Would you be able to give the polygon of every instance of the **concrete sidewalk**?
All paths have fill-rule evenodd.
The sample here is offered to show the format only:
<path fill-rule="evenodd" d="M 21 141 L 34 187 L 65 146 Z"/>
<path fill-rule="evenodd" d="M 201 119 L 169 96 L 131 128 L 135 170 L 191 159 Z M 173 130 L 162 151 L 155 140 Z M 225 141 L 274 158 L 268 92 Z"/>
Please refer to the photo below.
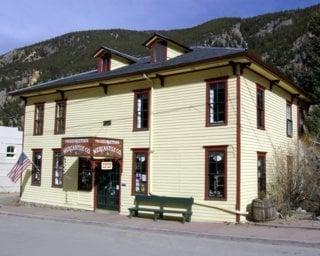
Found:
<path fill-rule="evenodd" d="M 0 215 L 7 215 L 50 220 L 57 221 L 89 224 L 128 230 L 132 230 L 157 233 L 166 233 L 182 235 L 239 241 L 246 241 L 259 242 L 273 244 L 282 244 L 309 247 L 315 247 L 320 248 L 320 229 L 309 229 L 278 227 L 258 226 L 247 224 L 213 223 L 194 222 L 183 224 L 181 222 L 169 220 L 162 220 L 155 222 L 151 219 L 139 218 L 134 218 L 130 219 L 117 213 L 100 211 L 96 212 L 67 210 L 42 207 L 20 206 L 12 206 L 2 205 L 0 209 Z"/>

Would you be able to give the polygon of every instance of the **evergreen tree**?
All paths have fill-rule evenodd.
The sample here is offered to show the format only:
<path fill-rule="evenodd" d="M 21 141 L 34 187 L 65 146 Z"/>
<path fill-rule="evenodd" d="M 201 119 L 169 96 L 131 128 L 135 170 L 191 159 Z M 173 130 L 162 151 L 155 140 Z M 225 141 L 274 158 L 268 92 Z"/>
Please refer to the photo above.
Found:
<path fill-rule="evenodd" d="M 309 21 L 308 27 L 308 42 L 305 49 L 305 55 L 303 61 L 304 67 L 305 65 L 305 70 L 302 75 L 298 77 L 299 83 L 304 86 L 305 90 L 310 93 L 311 96 L 316 103 L 320 104 L 320 12 Z M 311 108 L 310 112 L 306 115 L 305 119 L 305 123 L 308 133 L 313 137 L 320 138 L 320 105 L 316 105 Z"/>

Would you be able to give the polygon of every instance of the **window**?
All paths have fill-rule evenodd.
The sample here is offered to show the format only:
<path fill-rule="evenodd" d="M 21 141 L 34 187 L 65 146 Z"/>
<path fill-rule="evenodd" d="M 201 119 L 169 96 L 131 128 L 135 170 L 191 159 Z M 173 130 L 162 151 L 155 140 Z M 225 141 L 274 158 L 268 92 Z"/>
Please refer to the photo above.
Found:
<path fill-rule="evenodd" d="M 287 135 L 288 137 L 292 137 L 293 130 L 292 115 L 292 107 L 291 103 L 287 102 L 286 109 L 286 125 Z"/>
<path fill-rule="evenodd" d="M 151 47 L 151 51 L 152 61 L 155 62 L 161 62 L 166 60 L 167 56 L 167 44 L 164 40 L 164 42 L 155 42 Z"/>
<path fill-rule="evenodd" d="M 34 135 L 42 135 L 43 133 L 44 114 L 44 103 L 37 103 L 36 105 L 35 103 L 35 107 L 34 124 Z"/>
<path fill-rule="evenodd" d="M 90 191 L 92 188 L 92 172 L 90 159 L 84 158 L 79 158 L 78 178 L 78 190 L 83 190 Z"/>
<path fill-rule="evenodd" d="M 42 149 L 33 149 L 33 157 L 32 174 L 31 185 L 35 185 L 40 186 L 41 182 L 41 177 L 42 159 Z"/>
<path fill-rule="evenodd" d="M 15 158 L 15 147 L 13 146 L 7 146 L 6 151 L 6 157 L 9 158 Z"/>
<path fill-rule="evenodd" d="M 64 134 L 65 132 L 66 114 L 66 100 L 56 101 L 55 118 L 55 124 L 54 133 L 57 134 Z"/>
<path fill-rule="evenodd" d="M 133 155 L 132 186 L 132 195 L 139 194 L 147 194 L 148 192 L 148 149 L 133 149 Z"/>
<path fill-rule="evenodd" d="M 262 152 L 258 152 L 257 155 L 257 168 L 258 186 L 258 195 L 263 194 L 261 193 L 265 194 L 266 192 L 266 153 Z"/>
<path fill-rule="evenodd" d="M 62 187 L 63 181 L 64 160 L 64 158 L 60 149 L 53 149 L 53 161 L 52 180 L 52 186 L 55 187 Z"/>
<path fill-rule="evenodd" d="M 205 200 L 226 200 L 227 196 L 227 146 L 220 146 L 218 147 L 205 147 L 205 163 L 206 167 L 205 172 Z"/>
<path fill-rule="evenodd" d="M 304 134 L 304 111 L 302 107 L 299 107 L 298 110 L 298 116 L 297 121 L 298 125 L 297 130 L 298 128 L 298 135 L 301 136 Z"/>
<path fill-rule="evenodd" d="M 149 89 L 145 90 L 135 91 L 134 102 L 134 125 L 133 130 L 135 131 L 144 130 L 148 130 L 149 122 L 149 97 L 150 93 Z"/>
<path fill-rule="evenodd" d="M 110 70 L 111 66 L 111 62 L 110 57 L 104 56 L 100 57 L 98 57 L 97 60 L 97 68 L 98 72 L 105 72 Z"/>
<path fill-rule="evenodd" d="M 257 89 L 256 93 L 257 93 L 256 97 L 257 103 L 257 128 L 260 129 L 265 129 L 265 103 L 264 88 L 258 85 L 257 84 Z"/>
<path fill-rule="evenodd" d="M 206 118 L 206 126 L 219 125 L 228 123 L 227 122 L 227 81 L 228 80 L 225 79 L 221 80 L 216 80 L 212 81 L 208 80 L 207 83 L 207 102 L 206 113 L 207 117 Z"/>

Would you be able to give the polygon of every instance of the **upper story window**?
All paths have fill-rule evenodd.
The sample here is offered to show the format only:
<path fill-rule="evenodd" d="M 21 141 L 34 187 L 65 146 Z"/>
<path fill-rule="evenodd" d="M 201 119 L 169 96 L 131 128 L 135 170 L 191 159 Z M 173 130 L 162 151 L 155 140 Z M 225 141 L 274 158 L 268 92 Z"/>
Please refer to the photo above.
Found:
<path fill-rule="evenodd" d="M 43 134 L 44 116 L 44 103 L 39 103 L 35 104 L 34 124 L 34 135 L 41 135 Z"/>
<path fill-rule="evenodd" d="M 148 192 L 148 149 L 133 149 L 133 160 L 132 181 L 132 195 L 139 194 L 147 194 Z"/>
<path fill-rule="evenodd" d="M 55 124 L 54 133 L 57 134 L 63 134 L 65 133 L 66 115 L 66 100 L 61 100 L 56 102 L 55 115 Z"/>
<path fill-rule="evenodd" d="M 64 158 L 62 154 L 61 149 L 54 149 L 53 152 L 53 161 L 52 180 L 52 186 L 55 187 L 62 187 L 63 177 L 64 162 Z"/>
<path fill-rule="evenodd" d="M 206 126 L 219 125 L 228 123 L 227 122 L 227 80 L 223 79 L 224 80 L 211 80 L 213 81 L 208 80 L 207 83 L 207 91 L 206 122 Z"/>
<path fill-rule="evenodd" d="M 287 101 L 286 108 L 286 125 L 287 135 L 288 137 L 292 137 L 293 131 L 292 113 L 292 104 L 288 102 Z"/>
<path fill-rule="evenodd" d="M 297 120 L 298 118 L 297 122 L 298 128 L 297 126 L 298 131 L 298 135 L 300 136 L 304 134 L 304 111 L 302 107 L 298 107 L 298 116 Z"/>
<path fill-rule="evenodd" d="M 134 119 L 133 121 L 134 125 L 133 130 L 135 131 L 144 130 L 148 130 L 149 124 L 149 111 L 150 95 L 150 91 L 151 90 L 148 89 L 144 90 L 134 91 Z"/>
<path fill-rule="evenodd" d="M 256 94 L 257 108 L 257 128 L 260 129 L 265 129 L 265 95 L 264 88 L 258 85 L 257 86 Z"/>
<path fill-rule="evenodd" d="M 42 149 L 33 149 L 33 161 L 32 170 L 31 185 L 36 185 L 40 186 L 41 182 L 41 177 L 42 159 Z"/>
<path fill-rule="evenodd" d="M 6 157 L 9 158 L 15 158 L 16 154 L 16 151 L 14 146 L 7 146 L 6 151 Z"/>
<path fill-rule="evenodd" d="M 227 147 L 225 146 L 218 147 L 206 147 L 205 150 L 206 150 L 205 155 L 206 159 L 205 182 L 205 200 L 226 200 L 227 194 Z"/>
<path fill-rule="evenodd" d="M 167 58 L 167 42 L 163 41 L 157 41 L 159 42 L 155 42 L 151 47 L 151 52 L 152 62 L 161 62 L 166 60 Z"/>
<path fill-rule="evenodd" d="M 111 58 L 106 56 L 101 56 L 97 58 L 97 68 L 98 72 L 102 72 L 109 71 L 111 67 Z"/>

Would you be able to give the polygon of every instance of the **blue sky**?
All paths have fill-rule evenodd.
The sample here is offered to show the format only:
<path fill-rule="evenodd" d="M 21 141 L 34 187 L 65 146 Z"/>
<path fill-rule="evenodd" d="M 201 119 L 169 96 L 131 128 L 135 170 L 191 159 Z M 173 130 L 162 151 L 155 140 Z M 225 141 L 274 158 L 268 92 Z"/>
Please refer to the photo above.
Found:
<path fill-rule="evenodd" d="M 320 3 L 320 0 L 1 0 L 0 15 L 0 54 L 4 53 L 12 49 L 37 42 L 69 32 L 74 31 L 93 29 L 100 29 L 121 28 L 139 30 L 180 28 L 193 26 L 218 17 L 232 16 L 243 17 L 253 16 L 264 13 L 289 9 L 302 8 Z"/>

